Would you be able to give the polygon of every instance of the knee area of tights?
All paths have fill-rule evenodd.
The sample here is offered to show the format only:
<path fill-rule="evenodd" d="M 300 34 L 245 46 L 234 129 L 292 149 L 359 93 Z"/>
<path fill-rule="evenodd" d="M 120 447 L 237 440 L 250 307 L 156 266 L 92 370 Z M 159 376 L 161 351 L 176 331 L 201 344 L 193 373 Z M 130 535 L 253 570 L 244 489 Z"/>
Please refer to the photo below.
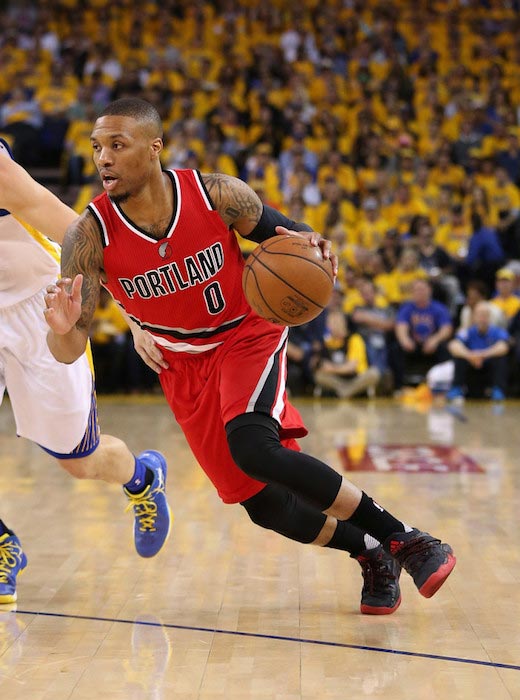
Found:
<path fill-rule="evenodd" d="M 227 437 L 228 444 L 232 457 L 239 467 L 244 469 L 262 465 L 267 459 L 272 458 L 273 452 L 282 447 L 281 446 L 279 439 L 273 435 L 271 431 L 267 430 L 261 426 L 244 426 L 233 431 Z"/>

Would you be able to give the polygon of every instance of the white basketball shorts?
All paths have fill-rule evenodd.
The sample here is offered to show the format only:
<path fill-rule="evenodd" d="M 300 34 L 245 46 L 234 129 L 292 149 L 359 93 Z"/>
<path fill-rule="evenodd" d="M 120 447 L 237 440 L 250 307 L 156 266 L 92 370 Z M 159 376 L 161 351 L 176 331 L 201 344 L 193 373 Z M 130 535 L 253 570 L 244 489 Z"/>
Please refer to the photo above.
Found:
<path fill-rule="evenodd" d="M 52 355 L 47 345 L 46 338 L 49 329 L 43 314 L 45 292 L 42 290 L 34 296 L 10 307 L 0 309 L 0 404 L 6 389 L 10 399 L 16 423 L 17 434 L 42 446 L 46 450 L 59 456 L 75 452 L 71 457 L 87 454 L 95 449 L 99 440 L 99 434 L 94 446 L 86 451 L 77 448 L 84 443 L 86 434 L 97 426 L 95 398 L 93 391 L 93 377 L 86 354 L 71 364 L 58 363 Z M 96 426 L 90 425 L 94 419 Z"/>

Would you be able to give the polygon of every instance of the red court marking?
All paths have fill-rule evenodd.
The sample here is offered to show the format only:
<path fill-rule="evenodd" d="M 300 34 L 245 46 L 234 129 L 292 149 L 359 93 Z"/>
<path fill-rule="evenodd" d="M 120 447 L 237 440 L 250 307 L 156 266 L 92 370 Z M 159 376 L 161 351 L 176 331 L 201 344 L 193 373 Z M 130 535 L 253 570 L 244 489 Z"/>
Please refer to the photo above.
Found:
<path fill-rule="evenodd" d="M 419 473 L 429 472 L 438 473 L 485 473 L 485 469 L 472 458 L 464 454 L 456 447 L 440 446 L 414 445 L 384 444 L 380 445 L 370 445 L 363 448 L 358 445 L 348 446 L 339 446 L 338 451 L 344 471 L 369 471 Z"/>

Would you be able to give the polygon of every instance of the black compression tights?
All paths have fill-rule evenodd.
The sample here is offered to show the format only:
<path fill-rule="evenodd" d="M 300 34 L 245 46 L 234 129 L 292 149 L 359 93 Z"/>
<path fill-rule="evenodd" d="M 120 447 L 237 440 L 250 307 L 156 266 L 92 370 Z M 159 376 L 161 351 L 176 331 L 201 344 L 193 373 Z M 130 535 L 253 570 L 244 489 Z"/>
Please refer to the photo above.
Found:
<path fill-rule="evenodd" d="M 321 461 L 309 455 L 286 448 L 281 445 L 276 421 L 269 416 L 262 414 L 242 414 L 226 425 L 228 443 L 232 457 L 241 470 L 250 476 L 262 482 L 283 486 L 321 511 L 328 509 L 336 499 L 342 480 L 339 474 Z"/>
<path fill-rule="evenodd" d="M 256 414 L 252 416 L 240 416 L 228 425 L 228 441 L 233 457 L 242 470 L 251 476 L 267 483 L 264 489 L 241 504 L 255 524 L 302 543 L 314 543 L 324 526 L 327 518 L 322 511 L 328 508 L 336 498 L 341 482 L 341 477 L 326 465 L 310 456 L 285 448 L 280 444 L 277 424 L 269 417 Z M 363 531 L 346 521 L 339 521 L 332 539 L 326 546 L 349 552 L 355 556 L 365 548 Z"/>

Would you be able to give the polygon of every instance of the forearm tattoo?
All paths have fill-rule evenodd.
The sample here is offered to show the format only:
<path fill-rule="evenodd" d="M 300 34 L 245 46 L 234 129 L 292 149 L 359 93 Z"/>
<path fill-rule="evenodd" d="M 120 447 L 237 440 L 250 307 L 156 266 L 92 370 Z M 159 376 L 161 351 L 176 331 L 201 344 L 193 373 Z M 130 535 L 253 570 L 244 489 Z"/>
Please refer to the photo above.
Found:
<path fill-rule="evenodd" d="M 243 181 L 233 177 L 219 173 L 203 174 L 202 179 L 214 204 L 227 226 L 240 222 L 242 226 L 252 229 L 258 222 L 262 213 L 263 204 L 257 194 Z"/>
<path fill-rule="evenodd" d="M 89 330 L 93 316 L 98 304 L 100 281 L 103 265 L 103 251 L 97 223 L 89 212 L 85 212 L 79 219 L 68 228 L 63 242 L 61 260 L 61 266 L 62 276 L 73 279 L 78 274 L 83 274 L 82 295 L 82 313 L 76 325 L 78 329 Z"/>

